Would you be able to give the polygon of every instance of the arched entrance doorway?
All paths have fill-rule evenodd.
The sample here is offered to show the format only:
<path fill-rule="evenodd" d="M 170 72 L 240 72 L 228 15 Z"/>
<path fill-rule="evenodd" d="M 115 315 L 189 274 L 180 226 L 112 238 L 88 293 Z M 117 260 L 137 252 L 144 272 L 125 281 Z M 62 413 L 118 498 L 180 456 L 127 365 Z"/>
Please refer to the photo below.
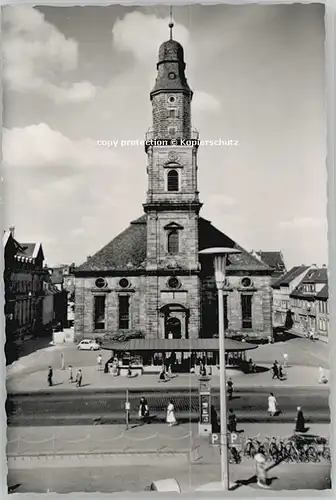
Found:
<path fill-rule="evenodd" d="M 181 322 L 179 318 L 175 317 L 169 317 L 166 319 L 165 332 L 165 338 L 168 338 L 179 339 L 182 337 L 181 332 Z"/>
<path fill-rule="evenodd" d="M 160 308 L 160 337 L 167 339 L 181 339 L 188 338 L 188 328 L 189 312 L 187 308 L 180 304 L 176 304 L 170 303 L 165 305 Z"/>

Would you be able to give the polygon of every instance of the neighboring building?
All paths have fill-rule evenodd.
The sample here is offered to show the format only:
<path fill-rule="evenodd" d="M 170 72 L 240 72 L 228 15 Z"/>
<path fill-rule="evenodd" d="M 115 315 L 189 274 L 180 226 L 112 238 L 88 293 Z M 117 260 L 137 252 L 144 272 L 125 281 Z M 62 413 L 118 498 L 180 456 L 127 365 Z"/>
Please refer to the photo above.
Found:
<path fill-rule="evenodd" d="M 251 253 L 262 261 L 266 264 L 273 270 L 272 275 L 273 280 L 276 280 L 287 272 L 282 252 L 280 251 L 275 251 L 265 252 L 260 250 L 255 252 L 254 249 Z"/>
<path fill-rule="evenodd" d="M 296 266 L 272 283 L 273 293 L 273 325 L 276 327 L 282 327 L 285 325 L 287 312 L 290 309 L 291 301 L 290 295 L 304 277 L 309 269 L 309 267 L 304 265 L 300 266 Z"/>
<path fill-rule="evenodd" d="M 312 265 L 295 289 L 290 293 L 290 304 L 294 323 L 293 328 L 298 332 L 306 335 L 310 333 L 316 333 L 327 338 L 328 334 L 328 276 L 326 267 L 318 268 Z"/>
<path fill-rule="evenodd" d="M 140 333 L 151 339 L 171 339 L 174 350 L 174 339 L 196 339 L 200 337 L 212 337 L 218 333 L 217 321 L 217 293 L 214 281 L 212 258 L 199 256 L 199 251 L 205 248 L 219 246 L 241 249 L 242 254 L 229 257 L 225 293 L 225 321 L 230 332 L 258 338 L 272 335 L 272 308 L 271 269 L 263 262 L 253 256 L 199 215 L 202 204 L 199 199 L 197 171 L 198 132 L 191 127 L 191 103 L 193 94 L 186 80 L 183 46 L 172 39 L 160 45 L 157 78 L 151 94 L 153 125 L 146 137 L 148 188 L 146 201 L 143 206 L 145 214 L 130 223 L 129 227 L 75 270 L 75 335 L 78 340 L 87 337 L 124 332 Z M 180 139 L 197 141 L 183 143 Z M 163 145 L 157 146 L 159 140 L 164 141 Z"/>
<path fill-rule="evenodd" d="M 316 298 L 317 302 L 316 307 L 316 323 L 317 333 L 319 337 L 323 339 L 323 338 L 328 339 L 329 327 L 329 310 L 328 301 L 329 297 L 328 288 L 328 284 L 325 284 L 321 290 L 317 293 Z"/>
<path fill-rule="evenodd" d="M 53 323 L 53 327 L 56 327 L 62 330 L 68 326 L 68 320 L 67 316 L 68 312 L 68 293 L 64 286 L 64 270 L 66 266 L 62 266 L 58 267 L 48 267 L 47 270 L 49 275 L 48 279 L 50 284 L 49 289 L 53 294 L 53 306 L 54 312 Z"/>
<path fill-rule="evenodd" d="M 9 363 L 17 358 L 20 345 L 29 337 L 43 335 L 44 331 L 43 326 L 43 299 L 44 295 L 43 278 L 43 265 L 44 255 L 41 243 L 19 243 L 15 238 L 15 232 L 14 228 L 10 228 L 10 230 L 5 232 L 3 237 L 4 257 L 4 277 L 5 301 L 6 356 Z"/>

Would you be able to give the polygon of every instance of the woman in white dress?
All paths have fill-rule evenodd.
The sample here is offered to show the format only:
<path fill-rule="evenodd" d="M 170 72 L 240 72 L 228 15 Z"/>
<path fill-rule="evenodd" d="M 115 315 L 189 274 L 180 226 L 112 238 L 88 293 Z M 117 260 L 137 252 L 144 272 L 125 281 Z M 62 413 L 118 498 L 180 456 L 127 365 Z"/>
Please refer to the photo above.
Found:
<path fill-rule="evenodd" d="M 176 424 L 176 420 L 175 415 L 174 406 L 172 402 L 173 401 L 170 401 L 167 408 L 167 414 L 166 421 L 170 427 Z"/>
<path fill-rule="evenodd" d="M 273 394 L 274 393 L 270 393 L 270 394 L 268 397 L 268 411 L 270 415 L 270 416 L 274 416 L 277 410 L 277 404 L 276 399 Z"/>

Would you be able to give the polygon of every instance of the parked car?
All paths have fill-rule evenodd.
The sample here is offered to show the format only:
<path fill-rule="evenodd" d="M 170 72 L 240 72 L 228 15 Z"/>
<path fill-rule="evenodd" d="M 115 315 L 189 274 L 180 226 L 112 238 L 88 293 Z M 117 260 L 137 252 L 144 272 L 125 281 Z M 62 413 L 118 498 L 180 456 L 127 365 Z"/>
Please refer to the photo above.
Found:
<path fill-rule="evenodd" d="M 91 351 L 95 350 L 99 350 L 100 348 L 99 344 L 93 340 L 87 340 L 83 339 L 77 346 L 77 349 L 82 350 L 91 350 Z"/>

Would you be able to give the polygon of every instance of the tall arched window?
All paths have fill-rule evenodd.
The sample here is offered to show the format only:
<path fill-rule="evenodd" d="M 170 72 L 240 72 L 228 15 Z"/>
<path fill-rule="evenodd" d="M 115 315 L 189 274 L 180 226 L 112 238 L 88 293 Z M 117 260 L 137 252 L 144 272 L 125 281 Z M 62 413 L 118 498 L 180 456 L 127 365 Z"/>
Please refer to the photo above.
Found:
<path fill-rule="evenodd" d="M 167 187 L 168 191 L 172 192 L 173 191 L 178 191 L 179 189 L 179 185 L 178 172 L 175 170 L 170 170 L 167 175 Z"/>
<path fill-rule="evenodd" d="M 168 253 L 171 254 L 177 254 L 179 250 L 179 238 L 178 231 L 176 230 L 174 230 L 168 233 Z"/>

